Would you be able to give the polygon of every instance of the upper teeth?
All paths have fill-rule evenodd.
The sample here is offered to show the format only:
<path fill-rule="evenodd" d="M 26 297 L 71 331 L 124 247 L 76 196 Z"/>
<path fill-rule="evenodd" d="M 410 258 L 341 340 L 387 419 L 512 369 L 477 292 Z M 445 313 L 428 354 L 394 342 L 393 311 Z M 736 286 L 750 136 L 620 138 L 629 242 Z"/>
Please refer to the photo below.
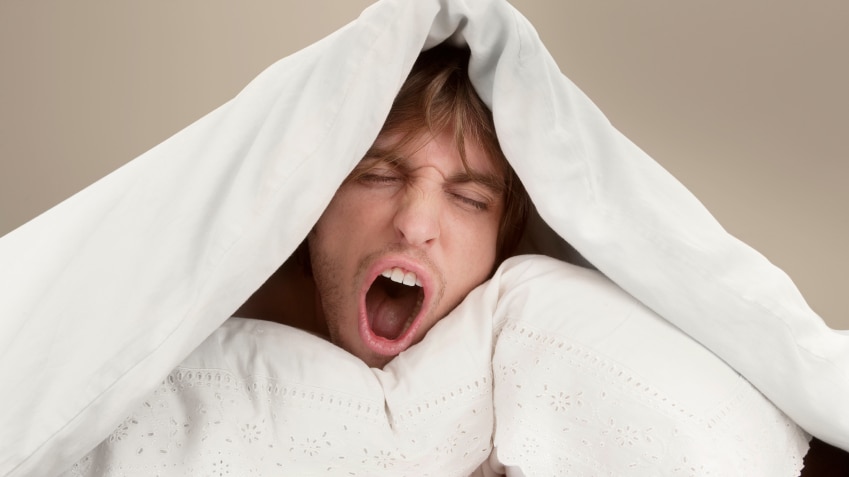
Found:
<path fill-rule="evenodd" d="M 421 287 L 422 283 L 414 272 L 406 271 L 397 267 L 392 268 L 382 272 L 381 275 L 395 282 L 410 286 L 415 285 Z"/>

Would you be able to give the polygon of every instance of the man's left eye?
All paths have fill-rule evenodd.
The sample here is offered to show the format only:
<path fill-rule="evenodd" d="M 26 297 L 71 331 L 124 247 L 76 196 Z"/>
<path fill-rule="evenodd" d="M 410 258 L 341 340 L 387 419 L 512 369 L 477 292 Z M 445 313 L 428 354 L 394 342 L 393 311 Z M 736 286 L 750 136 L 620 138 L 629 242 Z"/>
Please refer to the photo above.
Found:
<path fill-rule="evenodd" d="M 488 202 L 481 200 L 459 193 L 453 192 L 449 192 L 450 196 L 457 200 L 465 206 L 471 207 L 473 209 L 479 211 L 484 211 L 488 210 L 489 206 Z"/>

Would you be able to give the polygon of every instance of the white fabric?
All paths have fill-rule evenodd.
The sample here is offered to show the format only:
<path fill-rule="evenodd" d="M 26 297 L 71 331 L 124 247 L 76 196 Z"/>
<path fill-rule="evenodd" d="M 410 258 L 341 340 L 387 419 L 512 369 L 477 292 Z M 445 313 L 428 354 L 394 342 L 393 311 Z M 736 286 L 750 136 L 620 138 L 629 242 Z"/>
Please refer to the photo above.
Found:
<path fill-rule="evenodd" d="M 320 475 L 465 476 L 483 464 L 494 471 L 518 475 L 666 476 L 691 475 L 798 476 L 809 437 L 722 361 L 596 273 L 543 257 L 522 257 L 507 261 L 490 282 L 477 290 L 419 344 L 388 365 L 384 371 L 374 370 L 327 342 L 303 332 L 272 323 L 237 319 L 229 320 L 185 360 L 93 451 L 63 474 L 67 477 L 177 475 Z M 497 452 L 491 456 L 493 433 Z"/>
<path fill-rule="evenodd" d="M 810 310 L 788 278 L 757 253 L 727 234 L 681 185 L 607 123 L 592 103 L 561 74 L 526 20 L 501 0 L 385 0 L 368 9 L 358 20 L 320 42 L 272 66 L 230 102 L 132 162 L 0 240 L 0 383 L 3 403 L 0 420 L 0 475 L 42 475 L 61 470 L 104 438 L 133 406 L 211 333 L 287 258 L 317 219 L 337 187 L 376 137 L 394 96 L 420 50 L 452 37 L 469 45 L 473 53 L 470 71 L 479 94 L 492 106 L 500 143 L 546 222 L 600 270 L 630 294 L 704 344 L 740 372 L 802 427 L 826 441 L 849 450 L 849 336 L 832 331 Z"/>

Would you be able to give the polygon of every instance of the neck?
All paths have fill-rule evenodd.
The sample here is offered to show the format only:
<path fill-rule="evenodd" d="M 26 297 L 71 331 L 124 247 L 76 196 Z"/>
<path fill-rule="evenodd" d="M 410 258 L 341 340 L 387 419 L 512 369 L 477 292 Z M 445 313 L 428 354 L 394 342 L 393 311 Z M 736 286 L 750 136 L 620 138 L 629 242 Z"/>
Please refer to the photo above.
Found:
<path fill-rule="evenodd" d="M 295 260 L 291 259 L 286 262 L 235 312 L 233 316 L 258 319 L 275 322 L 301 329 L 324 337 L 328 337 L 328 331 L 325 323 L 319 312 L 320 308 L 313 278 L 305 275 L 300 265 Z"/>

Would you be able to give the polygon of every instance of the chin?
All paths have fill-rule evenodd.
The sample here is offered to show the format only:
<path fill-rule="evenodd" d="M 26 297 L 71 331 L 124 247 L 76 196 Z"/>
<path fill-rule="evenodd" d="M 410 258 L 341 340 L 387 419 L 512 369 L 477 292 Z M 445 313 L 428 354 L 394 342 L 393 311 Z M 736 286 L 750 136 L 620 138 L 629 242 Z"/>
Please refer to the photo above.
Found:
<path fill-rule="evenodd" d="M 360 358 L 371 368 L 376 368 L 381 369 L 385 366 L 395 358 L 395 356 L 373 356 L 365 358 Z"/>

